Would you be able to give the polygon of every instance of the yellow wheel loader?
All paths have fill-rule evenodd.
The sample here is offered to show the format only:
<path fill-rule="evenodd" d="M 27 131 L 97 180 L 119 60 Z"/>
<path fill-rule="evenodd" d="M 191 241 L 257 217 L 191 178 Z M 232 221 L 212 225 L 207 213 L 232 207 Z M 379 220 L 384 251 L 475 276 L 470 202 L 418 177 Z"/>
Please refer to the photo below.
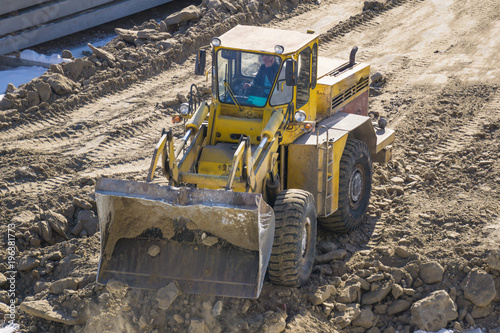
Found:
<path fill-rule="evenodd" d="M 311 274 L 316 244 L 317 224 L 332 231 L 348 232 L 360 226 L 369 202 L 372 174 L 372 161 L 383 163 L 390 159 L 394 132 L 386 128 L 383 120 L 376 124 L 368 114 L 369 79 L 370 67 L 355 60 L 356 47 L 352 50 L 348 61 L 318 57 L 318 35 L 250 26 L 237 26 L 198 51 L 195 74 L 211 75 L 212 93 L 210 102 L 183 104 L 174 119 L 184 121 L 185 135 L 175 147 L 172 131 L 164 131 L 155 149 L 146 183 L 100 178 L 96 185 L 96 197 L 101 233 L 101 253 L 97 281 L 104 284 L 115 278 L 135 288 L 157 289 L 175 281 L 182 292 L 236 297 L 255 298 L 259 297 L 266 274 L 272 283 L 296 287 L 306 282 Z M 158 162 L 162 164 L 164 176 L 168 179 L 168 186 L 152 182 Z M 212 53 L 212 67 L 205 72 L 207 51 Z"/>

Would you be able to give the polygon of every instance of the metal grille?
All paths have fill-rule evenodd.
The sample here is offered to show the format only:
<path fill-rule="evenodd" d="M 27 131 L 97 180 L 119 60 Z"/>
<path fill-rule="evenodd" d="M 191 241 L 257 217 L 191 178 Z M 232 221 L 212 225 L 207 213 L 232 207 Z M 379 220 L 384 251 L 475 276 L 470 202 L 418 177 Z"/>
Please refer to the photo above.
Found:
<path fill-rule="evenodd" d="M 338 107 L 346 101 L 357 94 L 359 92 L 363 90 L 368 87 L 369 82 L 369 78 L 367 75 L 367 77 L 363 79 L 355 85 L 339 94 L 332 99 L 332 110 L 333 110 Z"/>

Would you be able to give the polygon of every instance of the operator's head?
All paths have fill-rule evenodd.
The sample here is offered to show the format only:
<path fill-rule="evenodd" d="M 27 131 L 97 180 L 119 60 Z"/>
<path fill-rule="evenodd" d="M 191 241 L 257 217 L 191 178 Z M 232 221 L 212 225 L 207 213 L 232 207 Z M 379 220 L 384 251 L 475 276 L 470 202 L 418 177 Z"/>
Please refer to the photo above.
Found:
<path fill-rule="evenodd" d="M 275 61 L 275 57 L 271 55 L 262 55 L 262 59 L 264 63 L 265 67 L 269 67 L 272 66 Z"/>

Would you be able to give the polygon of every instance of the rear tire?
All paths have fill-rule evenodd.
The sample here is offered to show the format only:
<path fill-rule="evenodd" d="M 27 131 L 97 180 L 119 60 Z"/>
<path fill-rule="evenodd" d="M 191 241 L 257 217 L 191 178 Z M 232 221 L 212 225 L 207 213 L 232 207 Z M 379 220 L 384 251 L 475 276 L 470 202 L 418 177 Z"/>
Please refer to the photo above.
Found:
<path fill-rule="evenodd" d="M 271 282 L 275 284 L 294 287 L 298 287 L 307 281 L 311 273 L 314 259 L 317 232 L 316 211 L 313 195 L 305 190 L 291 189 L 280 192 L 276 199 L 274 207 L 275 217 L 275 232 L 274 241 L 268 271 Z"/>
<path fill-rule="evenodd" d="M 338 210 L 328 217 L 319 219 L 320 225 L 326 229 L 337 232 L 349 232 L 359 228 L 367 209 L 370 197 L 372 180 L 372 162 L 370 153 L 368 147 L 364 142 L 357 140 L 348 140 L 340 161 L 339 182 L 339 195 Z"/>

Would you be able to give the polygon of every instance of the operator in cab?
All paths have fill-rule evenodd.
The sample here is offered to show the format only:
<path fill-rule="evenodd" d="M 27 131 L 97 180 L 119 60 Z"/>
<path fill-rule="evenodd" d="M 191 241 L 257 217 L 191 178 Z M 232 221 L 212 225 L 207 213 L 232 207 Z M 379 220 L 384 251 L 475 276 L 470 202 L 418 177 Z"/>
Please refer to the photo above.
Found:
<path fill-rule="evenodd" d="M 251 83 L 245 83 L 242 88 L 246 90 L 251 89 L 252 93 L 256 95 L 264 97 L 269 95 L 271 89 L 277 73 L 279 69 L 279 60 L 277 61 L 276 57 L 272 55 L 262 55 L 261 58 L 263 62 L 259 69 L 257 74 Z"/>

